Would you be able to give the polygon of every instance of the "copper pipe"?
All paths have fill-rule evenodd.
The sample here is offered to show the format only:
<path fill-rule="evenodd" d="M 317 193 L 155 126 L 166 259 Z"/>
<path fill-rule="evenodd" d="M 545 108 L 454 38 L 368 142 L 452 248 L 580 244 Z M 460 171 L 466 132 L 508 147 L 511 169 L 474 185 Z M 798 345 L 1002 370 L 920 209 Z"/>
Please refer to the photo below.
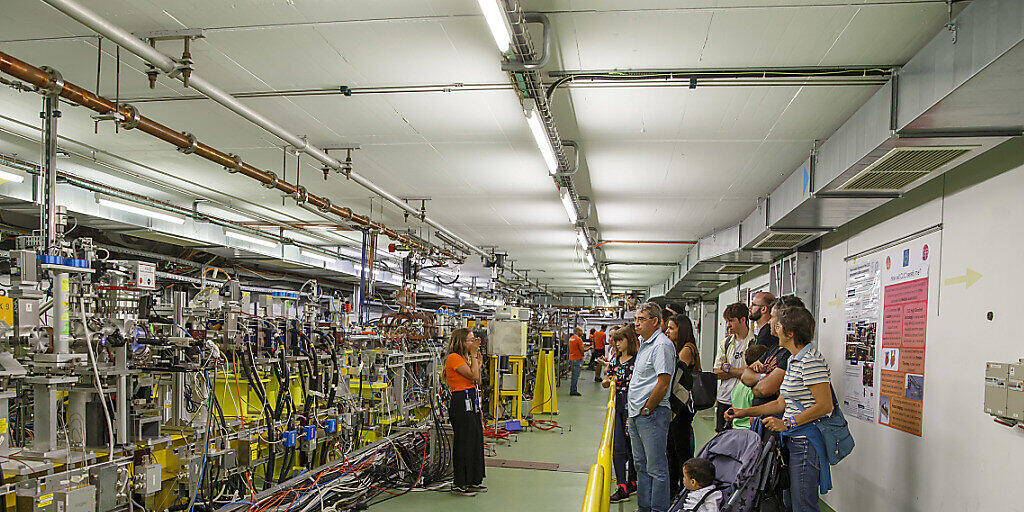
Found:
<path fill-rule="evenodd" d="M 351 209 L 333 205 L 330 200 L 318 196 L 276 177 L 274 173 L 261 170 L 242 161 L 237 157 L 222 152 L 140 114 L 131 106 L 124 104 L 119 105 L 67 81 L 56 82 L 47 72 L 0 51 L 0 71 L 42 89 L 47 89 L 61 84 L 60 96 L 68 101 L 85 107 L 102 115 L 116 113 L 118 123 L 127 128 L 131 126 L 173 145 L 182 150 L 187 150 L 203 158 L 293 196 L 305 196 L 305 201 L 327 213 L 331 213 L 353 223 L 374 231 L 380 231 L 390 238 L 404 244 L 426 250 L 428 254 L 437 254 L 447 257 L 456 257 L 451 251 L 438 249 L 418 243 L 366 217 L 354 214 Z"/>
<path fill-rule="evenodd" d="M 608 244 L 653 244 L 676 245 L 693 245 L 697 243 L 697 241 L 670 240 L 659 241 L 655 240 L 648 241 L 640 240 L 605 240 L 607 241 L 602 241 L 594 246 L 596 248 Z"/>

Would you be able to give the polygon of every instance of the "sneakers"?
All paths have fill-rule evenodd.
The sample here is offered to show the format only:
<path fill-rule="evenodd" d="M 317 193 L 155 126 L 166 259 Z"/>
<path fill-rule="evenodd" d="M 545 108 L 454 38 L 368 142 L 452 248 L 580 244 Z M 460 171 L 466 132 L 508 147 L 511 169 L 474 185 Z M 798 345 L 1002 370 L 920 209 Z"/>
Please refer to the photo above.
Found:
<path fill-rule="evenodd" d="M 615 493 L 611 494 L 610 501 L 612 503 L 616 503 L 623 502 L 629 500 L 630 494 L 626 491 L 625 486 L 618 486 Z"/>
<path fill-rule="evenodd" d="M 637 485 L 636 481 L 632 481 L 627 484 L 627 493 L 632 494 L 636 493 L 637 489 Z"/>
<path fill-rule="evenodd" d="M 485 493 L 489 490 L 486 486 L 480 485 L 474 485 L 472 486 L 468 486 L 467 489 L 472 492 L 479 493 Z"/>
<path fill-rule="evenodd" d="M 571 396 L 582 396 L 582 394 L 578 392 L 572 392 L 568 395 Z"/>
<path fill-rule="evenodd" d="M 451 493 L 456 495 L 467 496 L 474 496 L 478 493 L 474 492 L 471 487 L 459 487 L 453 486 L 451 489 Z"/>

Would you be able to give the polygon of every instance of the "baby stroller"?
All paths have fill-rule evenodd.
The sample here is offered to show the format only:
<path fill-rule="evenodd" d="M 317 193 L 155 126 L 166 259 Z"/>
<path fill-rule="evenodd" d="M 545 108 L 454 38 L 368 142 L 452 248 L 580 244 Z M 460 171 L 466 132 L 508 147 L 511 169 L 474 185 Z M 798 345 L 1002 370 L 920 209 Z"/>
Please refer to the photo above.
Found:
<path fill-rule="evenodd" d="M 779 477 L 779 452 L 777 448 L 777 436 L 769 436 L 769 440 L 762 444 L 761 436 L 750 430 L 744 429 L 725 430 L 713 438 L 700 450 L 697 457 L 708 459 L 715 466 L 716 474 L 715 488 L 721 492 L 722 499 L 719 505 L 720 512 L 754 512 L 759 510 L 764 498 L 775 492 Z M 684 489 L 673 501 L 670 512 L 682 512 L 688 491 Z"/>

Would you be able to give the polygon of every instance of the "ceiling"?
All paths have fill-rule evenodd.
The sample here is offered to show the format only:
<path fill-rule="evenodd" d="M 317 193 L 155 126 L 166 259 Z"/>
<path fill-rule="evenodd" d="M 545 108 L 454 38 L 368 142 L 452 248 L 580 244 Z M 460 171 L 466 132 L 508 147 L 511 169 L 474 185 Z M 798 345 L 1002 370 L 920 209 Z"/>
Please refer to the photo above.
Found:
<path fill-rule="evenodd" d="M 575 87 L 556 90 L 551 107 L 561 136 L 580 142 L 584 161 L 573 181 L 581 194 L 591 197 L 600 240 L 691 240 L 738 221 L 806 157 L 815 140 L 824 140 L 878 89 L 873 86 L 787 86 L 727 87 Z M 555 290 L 584 291 L 594 287 L 550 177 L 528 129 L 516 94 L 509 88 L 469 91 L 456 88 L 451 92 L 312 96 L 242 100 L 272 120 L 322 147 L 356 143 L 354 169 L 396 196 L 428 197 L 427 214 L 476 246 L 496 246 L 528 274 Z M 231 92 L 330 87 L 379 87 L 432 84 L 509 84 L 495 46 L 474 0 L 365 2 L 325 0 L 82 0 L 84 4 L 128 31 L 204 28 L 205 37 L 191 46 L 195 70 L 214 85 Z M 944 1 L 741 0 L 651 1 L 523 1 L 523 9 L 547 12 L 553 21 L 554 57 L 545 70 L 595 70 L 903 64 L 947 22 Z M 197 192 L 235 208 L 284 220 L 320 220 L 258 184 L 141 134 L 94 123 L 84 108 L 66 108 L 59 133 L 120 158 L 118 165 L 139 175 L 132 177 L 71 158 L 64 166 L 84 175 L 177 204 L 190 205 Z M 407 221 L 398 209 L 372 198 L 366 190 L 334 174 L 327 182 L 311 158 L 284 157 L 280 140 L 215 103 L 203 100 L 139 104 L 143 114 L 175 129 L 190 131 L 212 146 L 295 181 L 324 196 L 399 229 L 410 227 L 432 237 L 414 218 Z M 0 50 L 32 64 L 54 66 L 68 80 L 94 90 L 97 76 L 97 42 L 88 29 L 37 0 L 8 2 L 0 19 Z M 150 91 L 141 59 L 121 51 L 120 98 L 193 95 L 179 83 L 162 76 Z M 679 262 L 689 245 L 606 244 L 601 257 L 608 262 Z M 39 96 L 0 89 L 0 129 L 38 125 Z M 616 264 L 608 268 L 613 291 L 664 281 L 672 267 Z M 104 41 L 100 63 L 100 94 L 115 97 L 114 44 Z M 38 145 L 0 132 L 0 150 L 36 160 Z M 462 276 L 486 275 L 477 258 L 470 258 Z M 177 58 L 180 42 L 160 42 L 158 48 Z"/>

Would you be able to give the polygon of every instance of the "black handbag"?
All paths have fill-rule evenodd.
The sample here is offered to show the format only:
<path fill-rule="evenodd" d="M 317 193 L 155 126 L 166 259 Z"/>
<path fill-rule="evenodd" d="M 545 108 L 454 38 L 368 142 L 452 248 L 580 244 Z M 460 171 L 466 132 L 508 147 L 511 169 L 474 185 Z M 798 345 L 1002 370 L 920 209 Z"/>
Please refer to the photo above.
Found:
<path fill-rule="evenodd" d="M 683 372 L 679 382 L 690 392 L 690 400 L 694 411 L 698 411 L 708 409 L 714 406 L 717 402 L 717 394 L 718 378 L 713 372 L 693 371 Z"/>

